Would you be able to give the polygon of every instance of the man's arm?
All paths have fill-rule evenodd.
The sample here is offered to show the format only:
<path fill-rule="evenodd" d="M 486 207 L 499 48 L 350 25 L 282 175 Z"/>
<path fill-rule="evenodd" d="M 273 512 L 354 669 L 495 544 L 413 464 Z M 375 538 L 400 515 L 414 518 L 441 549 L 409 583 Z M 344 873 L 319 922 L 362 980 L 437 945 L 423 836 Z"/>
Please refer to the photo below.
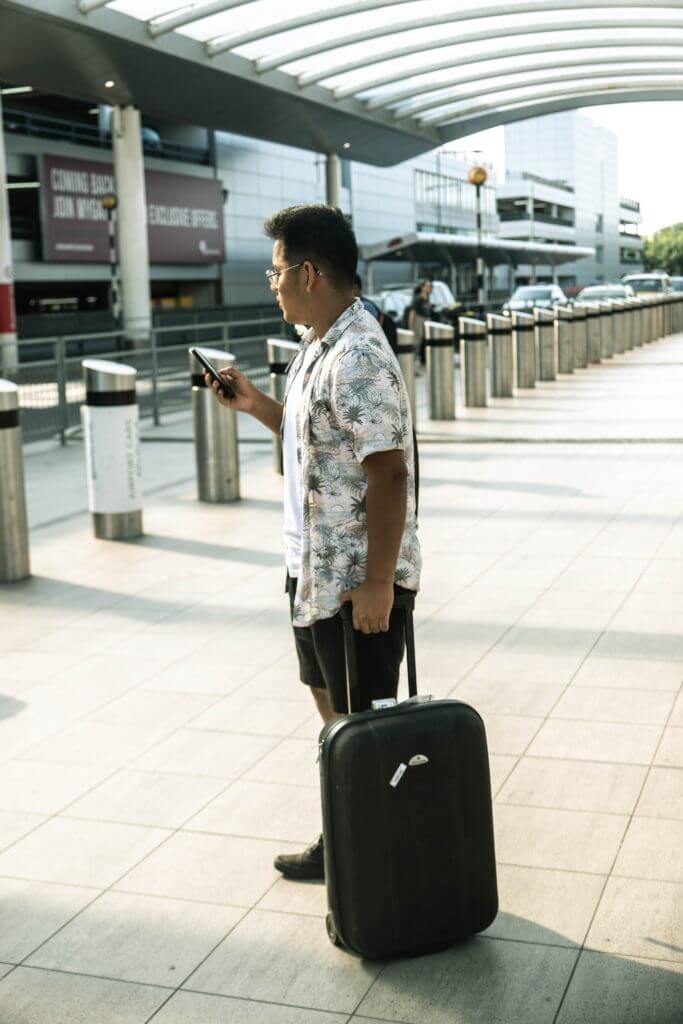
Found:
<path fill-rule="evenodd" d="M 366 501 L 368 536 L 368 556 L 366 581 L 352 591 L 354 628 L 366 633 L 386 632 L 389 628 L 389 620 L 394 598 L 393 583 L 405 525 L 407 501 L 407 482 L 408 474 L 403 450 L 398 449 L 368 455 L 362 463 L 368 481 Z"/>

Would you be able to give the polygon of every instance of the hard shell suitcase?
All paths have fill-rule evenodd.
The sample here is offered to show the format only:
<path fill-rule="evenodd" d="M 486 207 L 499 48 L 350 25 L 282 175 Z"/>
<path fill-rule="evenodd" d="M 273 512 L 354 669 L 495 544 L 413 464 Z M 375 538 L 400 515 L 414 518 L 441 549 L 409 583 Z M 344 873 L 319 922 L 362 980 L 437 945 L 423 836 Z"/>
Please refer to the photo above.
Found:
<path fill-rule="evenodd" d="M 483 722 L 475 710 L 458 700 L 434 700 L 417 696 L 412 612 L 414 597 L 396 597 L 396 604 L 404 606 L 410 699 L 382 710 L 350 714 L 323 727 L 319 743 L 326 883 L 328 896 L 327 931 L 332 941 L 366 958 L 422 954 L 444 948 L 491 925 L 498 908 L 488 753 Z M 343 606 L 349 709 L 357 707 L 357 671 L 350 603 Z"/>

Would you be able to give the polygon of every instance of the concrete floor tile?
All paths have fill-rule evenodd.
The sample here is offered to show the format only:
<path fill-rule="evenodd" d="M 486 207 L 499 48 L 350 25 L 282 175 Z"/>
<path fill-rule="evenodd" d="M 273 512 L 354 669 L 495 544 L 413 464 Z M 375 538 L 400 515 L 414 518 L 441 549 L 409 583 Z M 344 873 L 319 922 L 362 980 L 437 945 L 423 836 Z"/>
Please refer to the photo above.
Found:
<path fill-rule="evenodd" d="M 153 826 L 169 829 L 177 828 L 225 788 L 226 780 L 207 777 L 126 770 L 118 772 L 68 808 L 67 817 Z"/>
<path fill-rule="evenodd" d="M 14 812 L 0 812 L 0 851 L 6 849 L 22 837 L 25 836 L 45 820 L 45 815 Z"/>
<path fill-rule="evenodd" d="M 488 748 L 492 754 L 507 755 L 520 755 L 524 752 L 542 724 L 543 719 L 510 715 L 497 715 L 484 712 L 482 716 L 485 724 Z"/>
<path fill-rule="evenodd" d="M 257 905 L 257 909 L 275 911 L 283 913 L 300 914 L 324 918 L 328 910 L 327 893 L 324 883 L 315 881 L 296 881 L 280 878 L 266 893 Z"/>
<path fill-rule="evenodd" d="M 565 686 L 572 678 L 584 658 L 584 653 L 564 654 L 557 654 L 550 643 L 546 652 L 512 651 L 496 647 L 478 662 L 471 678 L 498 681 L 502 683 L 523 679 L 530 683 L 552 686 Z"/>
<path fill-rule="evenodd" d="M 0 960 L 19 963 L 75 915 L 97 897 L 97 890 L 6 878 L 0 878 Z"/>
<path fill-rule="evenodd" d="M 650 771 L 635 811 L 636 816 L 683 820 L 683 772 L 675 768 L 652 767 Z"/>
<path fill-rule="evenodd" d="M 613 870 L 614 876 L 627 876 L 683 883 L 683 859 L 680 854 L 683 849 L 683 822 L 661 818 L 652 819 L 641 817 L 634 817 L 626 833 Z"/>
<path fill-rule="evenodd" d="M 138 685 L 158 671 L 157 661 L 150 657 L 138 658 L 120 652 L 123 645 L 120 635 L 117 640 L 112 642 L 114 650 L 110 649 L 105 653 L 87 657 L 71 668 L 59 672 L 50 682 L 79 682 L 88 683 L 93 680 L 97 680 L 103 684 L 108 683 L 115 689 L 124 690 Z M 159 657 L 163 659 L 164 655 L 160 653 Z"/>
<path fill-rule="evenodd" d="M 21 811 L 48 815 L 56 813 L 96 785 L 108 774 L 108 770 L 88 765 L 62 765 L 24 760 L 11 760 L 0 765 L 0 809 L 6 811 Z"/>
<path fill-rule="evenodd" d="M 683 965 L 669 962 L 620 957 L 599 953 L 583 951 L 557 1019 L 557 1024 L 652 1024 L 679 1024 L 683 1002 Z"/>
<path fill-rule="evenodd" d="M 233 928 L 245 912 L 237 908 L 116 892 L 104 894 L 29 958 L 26 965 L 107 977 L 152 985 L 177 986 Z"/>
<path fill-rule="evenodd" d="M 144 690 L 193 694 L 225 695 L 233 692 L 244 684 L 255 672 L 253 667 L 247 668 L 229 663 L 224 659 L 218 661 L 215 653 L 209 657 L 204 650 L 175 660 L 170 664 L 163 666 L 155 666 L 153 671 L 149 673 L 144 682 Z"/>
<path fill-rule="evenodd" d="M 0 855 L 0 875 L 34 880 L 100 888 L 109 886 L 160 843 L 169 833 L 156 829 L 106 823 L 78 821 L 54 817 Z"/>
<path fill-rule="evenodd" d="M 101 979 L 23 967 L 19 967 L 0 982 L 0 1019 L 16 1024 L 79 1024 L 143 1024 L 168 997 L 168 989 L 136 985 Z"/>
<path fill-rule="evenodd" d="M 154 1024 L 234 1024 L 346 1024 L 349 1015 L 317 1011 L 248 1000 L 242 1000 L 228 997 L 207 995 L 181 991 L 175 994 L 154 1019 Z"/>
<path fill-rule="evenodd" d="M 506 680 L 505 682 L 482 679 L 475 669 L 474 678 L 466 679 L 457 685 L 451 693 L 452 697 L 470 704 L 481 713 L 487 712 L 495 714 L 543 717 L 548 714 L 563 691 L 563 687 L 529 682 L 525 680 Z"/>
<path fill-rule="evenodd" d="M 683 558 L 655 558 L 650 563 L 636 585 L 636 591 L 657 593 L 676 594 L 683 593 Z"/>
<path fill-rule="evenodd" d="M 668 960 L 683 964 L 683 952 L 680 941 L 680 923 L 683 910 L 683 885 L 670 882 L 613 877 L 609 879 L 587 938 L 585 947 L 595 950 L 630 956 Z"/>
<path fill-rule="evenodd" d="M 588 687 L 569 687 L 550 714 L 551 719 L 569 719 L 586 721 L 659 725 L 664 725 L 670 713 L 674 700 L 674 695 L 668 692 L 631 689 L 627 691 L 610 688 Z"/>
<path fill-rule="evenodd" d="M 115 887 L 119 891 L 201 901 L 238 907 L 252 907 L 280 876 L 273 866 L 273 857 L 282 852 L 297 852 L 302 846 L 240 837 L 232 837 L 180 831 L 176 833 L 165 843 L 129 872 Z"/>
<path fill-rule="evenodd" d="M 500 803 L 517 804 L 566 810 L 577 810 L 630 815 L 634 808 L 647 771 L 645 766 L 599 763 L 532 757 L 526 757 L 520 760 L 496 798 Z"/>
<path fill-rule="evenodd" d="M 321 831 L 321 812 L 319 792 L 312 787 L 284 785 L 238 780 L 191 819 L 185 826 L 186 830 L 247 836 L 258 838 L 299 842 L 307 846 Z"/>
<path fill-rule="evenodd" d="M 527 807 L 496 804 L 494 818 L 496 853 L 498 861 L 504 864 L 604 874 L 609 873 L 628 822 L 626 816 Z"/>
<path fill-rule="evenodd" d="M 184 989 L 289 1004 L 300 1007 L 351 1013 L 368 990 L 382 967 L 381 963 L 360 961 L 335 947 L 328 940 L 323 921 L 319 918 L 254 910 L 246 916 L 227 938 L 185 984 Z"/>
<path fill-rule="evenodd" d="M 214 704 L 192 722 L 192 727 L 201 729 L 267 735 L 285 737 L 291 734 L 310 717 L 310 708 L 302 703 L 284 700 L 262 699 L 233 695 L 225 698 Z"/>
<path fill-rule="evenodd" d="M 668 723 L 668 725 L 675 727 L 683 727 L 683 690 L 678 696 L 675 705 Z"/>
<path fill-rule="evenodd" d="M 25 752 L 28 760 L 36 761 L 88 765 L 94 768 L 108 768 L 112 770 L 123 766 L 132 759 L 139 757 L 171 730 L 153 723 L 144 725 L 106 723 L 90 720 L 83 720 L 66 727 L 59 732 L 29 747 Z"/>
<path fill-rule="evenodd" d="M 580 946 L 583 942 L 606 880 L 605 876 L 584 874 L 535 868 L 509 866 L 501 864 L 497 870 L 500 908 L 497 918 L 484 934 L 492 937 L 551 945 Z"/>
<path fill-rule="evenodd" d="M 598 657 L 591 654 L 581 666 L 571 682 L 572 687 L 608 687 L 618 689 L 642 689 L 650 691 L 678 691 L 683 681 L 683 667 L 676 661 L 669 662 L 653 659 L 638 659 Z"/>
<path fill-rule="evenodd" d="M 319 787 L 319 776 L 316 761 L 318 752 L 317 741 L 286 739 L 281 742 L 268 754 L 246 773 L 245 778 L 250 781 L 270 782 Z"/>
<path fill-rule="evenodd" d="M 518 759 L 516 756 L 489 754 L 489 761 L 491 781 L 491 787 L 492 795 L 494 795 L 499 791 L 517 763 Z"/>
<path fill-rule="evenodd" d="M 529 748 L 528 753 L 532 756 L 650 765 L 663 730 L 660 726 L 548 720 L 542 727 Z"/>
<path fill-rule="evenodd" d="M 169 730 L 182 726 L 196 718 L 216 701 L 216 697 L 211 695 L 183 694 L 162 694 L 140 689 L 130 691 L 120 696 L 89 716 L 89 721 L 106 723 L 114 725 L 135 725 L 139 726 L 152 725 Z"/>
<path fill-rule="evenodd" d="M 227 779 L 235 778 L 260 761 L 280 742 L 276 737 L 246 736 L 230 733 L 223 733 L 192 729 L 180 729 L 166 739 L 160 742 L 130 766 L 135 769 L 183 774 L 202 775 Z"/>
<path fill-rule="evenodd" d="M 482 938 L 478 938 L 441 953 L 412 959 L 392 961 L 386 968 L 359 1007 L 359 1015 L 416 1024 L 550 1024 L 578 955 L 577 950 Z"/>
<path fill-rule="evenodd" d="M 655 759 L 654 763 L 659 766 L 674 768 L 683 768 L 683 728 L 667 727 L 664 731 Z"/>
<path fill-rule="evenodd" d="M 32 652 L 21 650 L 3 652 L 2 658 L 3 664 L 3 674 L 10 678 L 17 678 L 23 680 L 29 680 L 35 683 L 47 682 L 55 677 L 61 670 L 67 670 L 83 660 L 83 655 L 79 652 L 73 650 L 67 653 L 41 652 Z"/>
<path fill-rule="evenodd" d="M 0 963 L 0 980 L 5 977 L 8 973 L 14 969 L 14 965 L 10 964 Z"/>

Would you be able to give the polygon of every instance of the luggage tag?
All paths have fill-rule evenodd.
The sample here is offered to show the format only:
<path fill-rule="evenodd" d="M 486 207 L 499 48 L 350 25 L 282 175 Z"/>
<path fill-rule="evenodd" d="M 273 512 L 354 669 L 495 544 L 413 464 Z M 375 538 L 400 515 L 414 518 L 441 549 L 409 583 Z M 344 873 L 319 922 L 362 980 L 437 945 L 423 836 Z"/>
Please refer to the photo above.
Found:
<path fill-rule="evenodd" d="M 403 777 L 409 766 L 414 767 L 425 765 L 429 763 L 429 756 L 422 754 L 417 754 L 410 758 L 408 764 L 401 762 L 396 770 L 389 783 L 392 788 L 396 788 Z"/>

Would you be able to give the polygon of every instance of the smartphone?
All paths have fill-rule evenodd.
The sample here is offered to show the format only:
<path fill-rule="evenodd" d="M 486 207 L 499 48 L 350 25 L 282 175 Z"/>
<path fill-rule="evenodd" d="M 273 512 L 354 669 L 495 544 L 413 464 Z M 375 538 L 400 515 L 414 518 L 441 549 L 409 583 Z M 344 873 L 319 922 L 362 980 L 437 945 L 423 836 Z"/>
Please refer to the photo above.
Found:
<path fill-rule="evenodd" d="M 235 392 L 219 373 L 215 366 L 207 359 L 200 349 L 191 347 L 190 352 L 205 368 L 213 380 L 219 383 L 222 391 L 227 398 L 232 399 L 235 397 Z"/>

